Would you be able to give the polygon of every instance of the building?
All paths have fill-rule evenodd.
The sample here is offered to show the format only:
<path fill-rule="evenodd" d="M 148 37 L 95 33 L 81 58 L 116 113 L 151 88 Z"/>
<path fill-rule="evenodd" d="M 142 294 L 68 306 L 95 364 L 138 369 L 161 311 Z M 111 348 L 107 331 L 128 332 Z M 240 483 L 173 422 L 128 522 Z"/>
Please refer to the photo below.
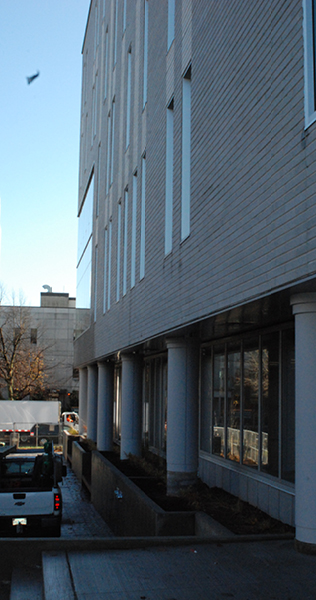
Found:
<path fill-rule="evenodd" d="M 57 399 L 61 401 L 64 410 L 72 405 L 76 406 L 78 402 L 79 378 L 78 370 L 74 368 L 74 353 L 73 342 L 77 325 L 78 311 L 76 311 L 76 298 L 69 298 L 69 293 L 58 293 L 49 292 L 41 294 L 41 303 L 39 307 L 2 306 L 0 306 L 0 317 L 2 322 L 14 311 L 22 312 L 23 327 L 27 329 L 24 336 L 29 338 L 29 348 L 43 350 L 45 379 L 44 380 L 45 394 L 48 399 Z M 2 396 L 6 397 L 7 388 L 1 387 Z"/>
<path fill-rule="evenodd" d="M 316 118 L 314 65 L 315 3 L 311 0 L 204 1 L 180 0 L 92 0 L 82 49 L 83 65 L 79 197 L 78 303 L 90 311 L 90 322 L 75 342 L 75 363 L 80 372 L 80 418 L 100 450 L 110 449 L 113 439 L 119 442 L 123 460 L 128 453 L 140 454 L 142 445 L 165 458 L 169 494 L 199 477 L 210 486 L 220 486 L 284 522 L 295 525 L 298 545 L 306 548 L 316 546 L 316 416 L 314 391 L 316 387 L 316 227 L 315 204 L 316 180 Z"/>

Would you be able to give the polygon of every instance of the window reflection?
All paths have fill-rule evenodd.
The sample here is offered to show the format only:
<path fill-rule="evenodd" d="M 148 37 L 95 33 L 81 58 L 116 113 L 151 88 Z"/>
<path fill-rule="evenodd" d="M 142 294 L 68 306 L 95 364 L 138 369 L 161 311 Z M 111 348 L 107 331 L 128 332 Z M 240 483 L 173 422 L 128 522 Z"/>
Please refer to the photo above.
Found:
<path fill-rule="evenodd" d="M 259 380 L 259 354 L 258 343 L 254 342 L 252 349 L 248 344 L 244 351 L 244 367 L 243 390 L 244 403 L 243 404 L 243 463 L 249 466 L 256 467 L 258 464 L 258 402 Z"/>
<path fill-rule="evenodd" d="M 225 433 L 224 429 L 225 403 L 225 353 L 215 354 L 214 359 L 214 374 L 213 419 L 213 453 L 218 455 L 225 456 Z"/>
<path fill-rule="evenodd" d="M 211 346 L 203 348 L 201 362 L 201 404 L 200 427 L 200 447 L 202 451 L 219 456 L 294 483 L 295 427 L 295 368 L 294 327 L 282 330 L 277 330 L 254 337 L 241 339 L 237 342 L 228 342 L 222 347 Z"/>
<path fill-rule="evenodd" d="M 211 413 L 212 391 L 212 361 L 211 350 L 204 350 L 202 357 L 201 382 L 201 406 L 200 435 L 201 450 L 210 453 L 211 451 L 211 441 L 212 437 L 211 424 Z"/>
<path fill-rule="evenodd" d="M 279 404 L 278 400 L 279 392 L 279 333 L 275 332 L 262 338 L 262 441 L 261 462 L 263 470 L 277 477 L 278 473 L 279 456 L 278 452 L 279 442 Z"/>
<path fill-rule="evenodd" d="M 227 458 L 239 462 L 240 460 L 240 413 L 241 407 L 240 400 L 240 378 L 241 374 L 240 367 L 240 351 L 237 350 L 228 352 L 227 373 Z"/>

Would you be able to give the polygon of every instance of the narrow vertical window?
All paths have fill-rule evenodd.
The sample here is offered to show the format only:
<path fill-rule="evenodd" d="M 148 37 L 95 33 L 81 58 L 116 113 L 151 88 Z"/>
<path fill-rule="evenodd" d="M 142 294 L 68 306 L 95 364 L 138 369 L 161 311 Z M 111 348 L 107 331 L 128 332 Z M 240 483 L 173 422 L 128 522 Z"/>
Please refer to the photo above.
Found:
<path fill-rule="evenodd" d="M 144 108 L 147 101 L 147 86 L 148 64 L 148 0 L 144 0 L 144 30 L 143 53 L 143 106 Z"/>
<path fill-rule="evenodd" d="M 126 28 L 126 12 L 127 4 L 127 0 L 124 0 L 123 9 L 123 33 L 125 32 Z"/>
<path fill-rule="evenodd" d="M 181 242 L 190 235 L 190 197 L 191 175 L 191 67 L 183 78 L 182 100 L 183 104 L 182 109 L 182 178 L 181 201 Z"/>
<path fill-rule="evenodd" d="M 108 239 L 108 275 L 107 296 L 107 306 L 108 310 L 110 309 L 111 301 L 111 271 L 112 249 L 112 221 L 109 222 Z"/>
<path fill-rule="evenodd" d="M 137 170 L 133 176 L 133 183 L 132 206 L 132 220 L 131 243 L 131 287 L 132 289 L 135 285 L 136 257 L 136 237 L 137 215 Z"/>
<path fill-rule="evenodd" d="M 95 29 L 94 34 L 94 59 L 96 56 L 96 52 L 98 44 L 98 36 L 99 32 L 98 30 L 99 26 L 98 9 L 98 2 L 95 3 L 94 22 Z"/>
<path fill-rule="evenodd" d="M 114 57 L 113 68 L 115 67 L 117 60 L 117 34 L 118 14 L 118 0 L 115 0 L 115 8 L 114 27 Z"/>
<path fill-rule="evenodd" d="M 88 124 L 88 113 L 86 113 L 85 120 L 85 170 L 86 170 L 88 162 L 89 141 Z"/>
<path fill-rule="evenodd" d="M 98 160 L 97 179 L 97 188 L 96 203 L 95 214 L 97 219 L 99 215 L 100 196 L 101 190 L 100 191 L 101 183 L 101 176 L 100 178 L 101 170 L 101 144 L 99 144 L 98 149 Z"/>
<path fill-rule="evenodd" d="M 96 73 L 94 91 L 93 113 L 93 140 L 97 133 L 98 107 L 98 73 Z M 93 145 L 93 141 L 92 139 L 92 143 Z"/>
<path fill-rule="evenodd" d="M 103 92 L 104 94 L 104 100 L 106 99 L 107 95 L 107 89 L 108 69 L 108 28 L 105 33 L 105 41 L 104 60 L 104 88 Z"/>
<path fill-rule="evenodd" d="M 96 93 L 95 82 L 92 89 L 92 114 L 91 133 L 91 147 L 93 146 L 94 138 L 95 132 L 94 134 L 95 127 L 95 123 L 96 103 Z"/>
<path fill-rule="evenodd" d="M 316 119 L 316 45 L 316 0 L 303 0 L 303 24 L 304 46 L 304 88 L 305 110 L 305 128 L 312 124 Z"/>
<path fill-rule="evenodd" d="M 174 39 L 175 25 L 175 0 L 168 0 L 168 51 Z"/>
<path fill-rule="evenodd" d="M 144 278 L 145 274 L 145 211 L 146 189 L 146 158 L 145 154 L 142 158 L 142 180 L 141 203 L 141 216 L 140 239 L 140 280 Z"/>
<path fill-rule="evenodd" d="M 103 299 L 103 312 L 105 313 L 107 309 L 107 263 L 108 243 L 108 230 L 109 229 L 105 228 L 104 233 L 104 278 Z"/>
<path fill-rule="evenodd" d="M 173 218 L 173 156 L 174 152 L 173 143 L 174 118 L 173 107 L 173 99 L 167 108 L 166 123 L 166 179 L 165 202 L 165 255 L 167 255 L 172 249 Z"/>
<path fill-rule="evenodd" d="M 121 247 L 121 202 L 119 202 L 118 207 L 118 215 L 117 236 L 117 275 L 116 296 L 116 301 L 119 301 L 120 297 L 120 269 Z"/>
<path fill-rule="evenodd" d="M 126 113 L 126 149 L 128 148 L 130 141 L 130 127 L 131 105 L 131 56 L 132 58 L 131 51 L 131 47 L 128 52 L 127 69 L 127 90 Z"/>
<path fill-rule="evenodd" d="M 98 277 L 98 246 L 96 246 L 95 249 L 95 256 L 94 275 L 94 321 L 96 321 L 97 307 L 97 297 Z"/>
<path fill-rule="evenodd" d="M 123 252 L 123 295 L 127 294 L 126 293 L 127 283 L 127 260 L 128 238 L 128 189 L 126 189 L 124 195 L 124 229 Z"/>
<path fill-rule="evenodd" d="M 114 98 L 112 104 L 111 135 L 111 146 L 110 167 L 110 184 L 111 186 L 113 182 L 114 162 L 114 157 L 115 137 L 115 100 Z"/>
<path fill-rule="evenodd" d="M 106 193 L 108 193 L 110 185 L 110 166 L 111 146 L 111 113 L 109 113 L 107 121 L 108 121 L 107 142 L 107 159 L 106 180 Z"/>

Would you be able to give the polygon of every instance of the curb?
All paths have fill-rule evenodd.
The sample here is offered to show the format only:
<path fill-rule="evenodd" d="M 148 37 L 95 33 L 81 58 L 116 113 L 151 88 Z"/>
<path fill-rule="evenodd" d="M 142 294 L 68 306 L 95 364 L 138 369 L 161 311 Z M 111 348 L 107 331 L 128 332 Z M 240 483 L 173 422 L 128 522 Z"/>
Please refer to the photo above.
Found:
<path fill-rule="evenodd" d="M 163 546 L 176 546 L 212 544 L 243 543 L 288 540 L 294 540 L 294 534 L 290 533 L 283 534 L 233 535 L 231 537 L 223 536 L 211 536 L 207 537 L 193 536 L 181 536 L 123 537 L 99 538 L 74 538 L 70 539 L 54 538 L 2 538 L 1 541 L 6 553 L 20 551 L 34 552 L 53 551 L 93 551 L 117 549 L 128 549 Z"/>

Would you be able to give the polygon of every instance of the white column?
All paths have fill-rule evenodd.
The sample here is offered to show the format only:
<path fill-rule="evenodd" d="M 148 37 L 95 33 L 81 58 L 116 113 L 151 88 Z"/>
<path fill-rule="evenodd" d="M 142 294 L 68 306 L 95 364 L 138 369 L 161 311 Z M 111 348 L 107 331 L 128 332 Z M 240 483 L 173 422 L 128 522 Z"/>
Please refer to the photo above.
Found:
<path fill-rule="evenodd" d="M 198 463 L 198 375 L 199 351 L 197 343 L 193 340 L 177 339 L 168 339 L 167 343 L 168 353 L 168 398 L 167 421 L 167 495 L 177 495 L 180 489 L 196 482 Z"/>
<path fill-rule="evenodd" d="M 122 460 L 126 459 L 129 453 L 137 456 L 141 456 L 142 429 L 142 360 L 138 355 L 130 354 L 122 355 L 122 385 L 121 392 L 122 396 L 121 407 L 121 452 L 120 456 Z"/>
<path fill-rule="evenodd" d="M 312 293 L 293 295 L 291 302 L 295 319 L 295 505 L 296 543 L 299 550 L 316 552 L 316 512 L 315 508 L 316 490 L 316 461 L 315 457 L 316 439 L 316 294 Z"/>
<path fill-rule="evenodd" d="M 113 388 L 114 376 L 114 367 L 112 362 L 108 361 L 109 362 L 98 362 L 98 392 L 97 415 L 97 449 L 101 451 L 112 451 L 113 447 L 113 400 L 114 392 Z"/>
<path fill-rule="evenodd" d="M 87 368 L 80 368 L 79 371 L 79 432 L 82 436 L 87 430 Z"/>
<path fill-rule="evenodd" d="M 96 442 L 97 438 L 97 399 L 98 377 L 98 371 L 96 365 L 90 365 L 87 367 L 88 373 L 88 391 L 87 398 L 88 396 L 87 417 L 87 437 L 95 442 Z"/>

